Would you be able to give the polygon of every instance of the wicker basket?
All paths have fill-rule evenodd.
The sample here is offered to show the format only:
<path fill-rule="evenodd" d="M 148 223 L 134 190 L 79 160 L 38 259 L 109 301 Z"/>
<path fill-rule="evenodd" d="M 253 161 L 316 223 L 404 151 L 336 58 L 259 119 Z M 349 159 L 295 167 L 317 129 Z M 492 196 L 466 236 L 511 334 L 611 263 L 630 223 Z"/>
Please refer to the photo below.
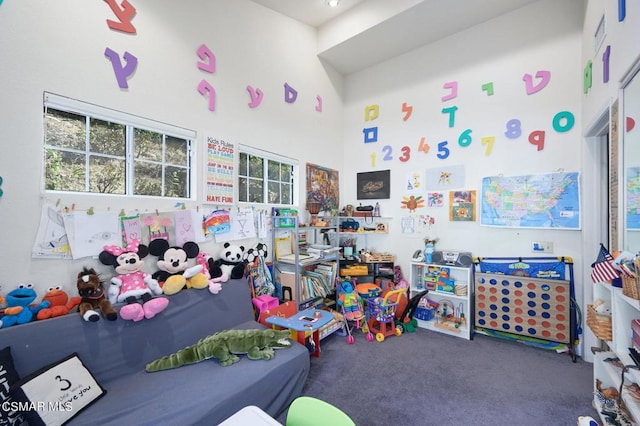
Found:
<path fill-rule="evenodd" d="M 636 300 L 640 300 L 639 284 L 637 278 L 629 276 L 625 274 L 622 274 L 623 295 L 627 296 Z"/>
<path fill-rule="evenodd" d="M 610 316 L 598 315 L 593 306 L 589 304 L 587 307 L 587 324 L 594 334 L 597 337 L 602 340 L 606 340 L 608 341 L 612 340 L 612 319 Z"/>

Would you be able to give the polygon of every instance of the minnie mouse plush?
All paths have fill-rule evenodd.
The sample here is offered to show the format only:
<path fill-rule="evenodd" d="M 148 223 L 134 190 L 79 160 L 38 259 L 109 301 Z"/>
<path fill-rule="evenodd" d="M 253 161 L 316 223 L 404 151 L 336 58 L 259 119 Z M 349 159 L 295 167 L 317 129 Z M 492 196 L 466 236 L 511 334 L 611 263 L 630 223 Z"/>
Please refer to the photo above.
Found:
<path fill-rule="evenodd" d="M 105 246 L 104 251 L 100 253 L 99 260 L 106 265 L 112 265 L 119 275 L 111 279 L 111 285 L 108 291 L 109 301 L 114 304 L 124 302 L 128 303 L 120 309 L 120 316 L 126 320 L 140 321 L 144 318 L 150 319 L 165 309 L 168 304 L 168 299 L 152 297 L 162 294 L 162 290 L 156 280 L 142 270 L 144 263 L 141 259 L 147 256 L 149 250 L 147 246 L 140 244 L 139 240 L 134 240 L 125 248 L 117 246 Z M 143 304 L 137 303 L 140 298 Z"/>

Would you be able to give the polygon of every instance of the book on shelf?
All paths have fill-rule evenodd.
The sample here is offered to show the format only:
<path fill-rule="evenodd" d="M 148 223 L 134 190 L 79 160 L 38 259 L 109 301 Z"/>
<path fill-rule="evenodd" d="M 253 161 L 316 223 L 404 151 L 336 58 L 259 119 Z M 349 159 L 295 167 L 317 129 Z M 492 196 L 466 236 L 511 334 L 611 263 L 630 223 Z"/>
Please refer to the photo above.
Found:
<path fill-rule="evenodd" d="M 310 255 L 300 254 L 298 256 L 298 265 L 308 265 L 313 263 L 317 261 L 316 257 Z M 277 261 L 285 263 L 294 264 L 296 263 L 296 259 L 295 254 L 287 254 L 289 255 L 281 256 L 277 257 Z"/>

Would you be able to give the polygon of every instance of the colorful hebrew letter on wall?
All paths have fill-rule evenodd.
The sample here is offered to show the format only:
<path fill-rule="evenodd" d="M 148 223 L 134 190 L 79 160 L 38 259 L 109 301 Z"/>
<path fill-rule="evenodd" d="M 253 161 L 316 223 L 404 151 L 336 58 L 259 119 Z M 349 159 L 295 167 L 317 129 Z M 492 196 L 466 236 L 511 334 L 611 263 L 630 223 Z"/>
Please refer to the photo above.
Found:
<path fill-rule="evenodd" d="M 413 110 L 413 106 L 408 106 L 406 102 L 405 101 L 402 105 L 402 110 L 405 114 L 403 118 L 403 121 L 407 121 L 411 115 Z"/>
<path fill-rule="evenodd" d="M 374 105 L 369 105 L 365 107 L 365 121 L 375 120 L 378 117 L 379 113 L 379 105 L 377 104 L 372 104 Z"/>
<path fill-rule="evenodd" d="M 119 55 L 114 51 L 109 48 L 106 48 L 104 53 L 111 61 L 112 65 L 119 87 L 124 89 L 128 88 L 127 78 L 132 75 L 136 68 L 138 63 L 137 58 L 128 52 L 125 52 L 123 56 L 126 62 L 126 66 L 122 66 Z"/>
<path fill-rule="evenodd" d="M 104 0 L 109 6 L 119 20 L 120 21 L 106 20 L 107 24 L 110 29 L 127 33 L 135 34 L 136 30 L 131 21 L 136 13 L 136 9 L 126 0 L 121 1 L 121 7 L 119 7 L 115 0 Z"/>
<path fill-rule="evenodd" d="M 215 88 L 209 83 L 203 79 L 198 86 L 198 90 L 200 94 L 204 97 L 209 96 L 208 103 L 208 108 L 211 112 L 215 110 L 216 94 Z"/>
<path fill-rule="evenodd" d="M 373 127 L 371 128 L 364 128 L 363 130 L 364 138 L 364 142 L 366 143 L 377 142 L 378 138 L 378 127 Z"/>
<path fill-rule="evenodd" d="M 208 47 L 203 43 L 197 50 L 198 57 L 202 60 L 198 62 L 198 67 L 199 69 L 210 73 L 214 73 L 216 69 L 216 60 L 215 56 Z"/>
<path fill-rule="evenodd" d="M 318 112 L 322 112 L 323 102 L 323 101 L 322 97 L 319 95 L 316 96 L 317 104 L 315 110 Z"/>
<path fill-rule="evenodd" d="M 589 90 L 592 86 L 592 70 L 593 64 L 591 60 L 589 60 L 584 70 L 583 83 L 583 94 L 587 94 Z"/>
<path fill-rule="evenodd" d="M 487 96 L 492 96 L 494 93 L 494 86 L 493 82 L 489 82 L 482 85 L 482 90 L 487 92 Z"/>
<path fill-rule="evenodd" d="M 609 65 L 611 46 L 609 45 L 608 44 L 602 56 L 603 66 L 603 83 L 607 83 L 609 80 Z"/>
<path fill-rule="evenodd" d="M 284 98 L 286 103 L 293 103 L 295 102 L 297 98 L 298 92 L 294 89 L 287 83 L 285 83 L 284 86 L 285 91 L 284 92 Z"/>
<path fill-rule="evenodd" d="M 452 92 L 451 93 L 441 98 L 442 102 L 444 102 L 453 99 L 457 97 L 458 88 L 458 84 L 457 80 L 452 82 L 448 82 L 443 85 L 443 89 L 448 89 Z"/>
<path fill-rule="evenodd" d="M 251 98 L 251 102 L 248 104 L 250 108 L 254 108 L 260 105 L 261 102 L 263 98 L 263 93 L 259 88 L 255 90 L 252 86 L 248 85 L 246 89 L 249 93 Z"/>
<path fill-rule="evenodd" d="M 551 74 L 550 71 L 541 70 L 536 73 L 535 77 L 541 80 L 536 86 L 533 82 L 533 78 L 530 73 L 525 74 L 522 79 L 525 83 L 526 91 L 528 95 L 536 93 L 543 89 L 549 83 Z"/>

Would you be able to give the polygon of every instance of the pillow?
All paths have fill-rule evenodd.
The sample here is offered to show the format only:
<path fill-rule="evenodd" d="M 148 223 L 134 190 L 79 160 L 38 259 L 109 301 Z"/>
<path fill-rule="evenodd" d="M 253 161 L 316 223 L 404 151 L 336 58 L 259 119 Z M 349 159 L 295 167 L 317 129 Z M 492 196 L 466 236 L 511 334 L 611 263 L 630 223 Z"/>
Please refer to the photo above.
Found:
<path fill-rule="evenodd" d="M 68 356 L 37 371 L 18 382 L 12 389 L 11 393 L 15 400 L 21 401 L 23 412 L 30 425 L 60 425 L 66 423 L 81 411 L 103 396 L 106 392 L 82 362 L 77 353 L 73 353 Z"/>
<path fill-rule="evenodd" d="M 0 425 L 21 425 L 24 421 L 24 416 L 15 409 L 12 403 L 13 399 L 10 394 L 10 387 L 19 380 L 19 375 L 15 369 L 10 347 L 6 347 L 0 350 Z"/>

